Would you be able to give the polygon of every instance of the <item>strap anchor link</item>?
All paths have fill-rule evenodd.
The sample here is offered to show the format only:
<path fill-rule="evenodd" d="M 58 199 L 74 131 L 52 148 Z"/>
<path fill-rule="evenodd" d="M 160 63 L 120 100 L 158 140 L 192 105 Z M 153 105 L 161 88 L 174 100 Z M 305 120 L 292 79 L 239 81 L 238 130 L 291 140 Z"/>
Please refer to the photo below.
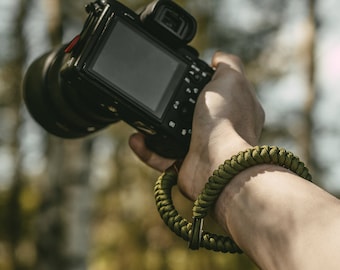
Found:
<path fill-rule="evenodd" d="M 195 218 L 194 216 L 193 220 L 192 235 L 192 236 L 189 241 L 189 248 L 193 250 L 198 250 L 200 247 L 202 238 L 203 230 L 203 219 L 201 218 Z"/>

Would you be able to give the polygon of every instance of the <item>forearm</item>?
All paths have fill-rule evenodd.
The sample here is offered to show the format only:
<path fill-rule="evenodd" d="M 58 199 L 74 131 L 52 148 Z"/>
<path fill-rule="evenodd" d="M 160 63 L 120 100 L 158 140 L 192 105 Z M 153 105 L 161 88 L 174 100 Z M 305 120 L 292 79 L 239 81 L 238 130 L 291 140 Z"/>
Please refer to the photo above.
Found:
<path fill-rule="evenodd" d="M 263 269 L 320 269 L 321 265 L 316 264 L 321 261 L 319 256 L 329 256 L 332 251 L 340 248 L 339 241 L 333 243 L 328 251 L 326 247 L 330 244 L 330 237 L 335 237 L 340 226 L 338 217 L 340 216 L 338 200 L 311 183 L 295 175 L 283 168 L 272 165 L 260 165 L 248 169 L 236 176 L 225 189 L 216 204 L 215 211 L 218 222 L 228 231 L 239 246 Z M 308 254 L 305 248 L 307 244 L 314 246 L 308 251 L 316 254 Z M 326 263 L 334 263 L 335 253 L 333 258 Z M 333 267 L 340 265 L 340 260 Z M 336 269 L 329 265 L 328 269 Z M 322 260 L 323 267 L 326 262 Z"/>

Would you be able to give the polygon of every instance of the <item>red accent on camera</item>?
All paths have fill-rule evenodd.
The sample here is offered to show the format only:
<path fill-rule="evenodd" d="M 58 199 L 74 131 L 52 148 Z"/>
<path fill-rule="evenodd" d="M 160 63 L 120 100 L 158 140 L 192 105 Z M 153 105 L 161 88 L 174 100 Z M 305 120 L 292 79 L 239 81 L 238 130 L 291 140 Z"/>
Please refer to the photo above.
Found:
<path fill-rule="evenodd" d="M 73 38 L 73 39 L 65 49 L 64 52 L 66 53 L 70 53 L 75 46 L 78 42 L 80 39 L 80 35 L 78 35 Z"/>

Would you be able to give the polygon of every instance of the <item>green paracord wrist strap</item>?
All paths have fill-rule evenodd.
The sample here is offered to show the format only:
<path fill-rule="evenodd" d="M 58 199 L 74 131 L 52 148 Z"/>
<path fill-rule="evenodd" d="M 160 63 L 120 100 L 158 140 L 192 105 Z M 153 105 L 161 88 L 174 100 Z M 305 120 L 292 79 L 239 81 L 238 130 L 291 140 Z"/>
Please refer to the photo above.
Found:
<path fill-rule="evenodd" d="M 278 165 L 286 168 L 307 180 L 311 181 L 311 176 L 308 170 L 300 159 L 284 149 L 270 146 L 257 146 L 244 151 L 240 152 L 218 168 L 209 179 L 204 189 L 194 204 L 193 211 L 193 223 L 189 222 L 178 213 L 173 204 L 171 196 L 171 189 L 177 182 L 178 171 L 174 166 L 170 168 L 160 176 L 155 186 L 155 197 L 157 208 L 165 224 L 176 234 L 188 242 L 191 249 L 197 249 L 201 247 L 211 250 L 223 252 L 238 253 L 242 253 L 242 251 L 230 237 L 216 235 L 202 230 L 203 224 L 203 218 L 207 215 L 209 210 L 215 202 L 225 187 L 235 175 L 250 167 L 261 164 L 269 164 Z"/>

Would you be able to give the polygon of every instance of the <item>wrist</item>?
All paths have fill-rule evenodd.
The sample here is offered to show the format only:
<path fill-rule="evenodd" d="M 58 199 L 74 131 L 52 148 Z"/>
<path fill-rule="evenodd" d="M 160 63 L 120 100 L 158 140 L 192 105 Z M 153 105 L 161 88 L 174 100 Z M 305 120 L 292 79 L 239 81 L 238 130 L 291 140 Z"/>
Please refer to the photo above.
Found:
<path fill-rule="evenodd" d="M 196 200 L 197 197 L 201 192 L 213 171 L 227 159 L 229 159 L 234 155 L 253 146 L 244 140 L 235 130 L 225 125 L 224 128 L 221 124 L 218 128 L 212 128 L 209 137 L 204 139 L 203 134 L 195 134 L 192 139 L 190 149 L 182 165 L 179 175 L 179 180 L 178 184 L 181 191 L 191 200 Z"/>
<path fill-rule="evenodd" d="M 210 168 L 211 166 L 211 173 L 227 160 L 231 159 L 233 156 L 238 154 L 239 152 L 244 151 L 254 146 L 252 145 L 251 145 L 240 137 L 231 140 L 227 142 L 221 143 L 220 144 L 216 143 L 215 148 L 212 153 L 214 153 L 211 157 Z"/>

